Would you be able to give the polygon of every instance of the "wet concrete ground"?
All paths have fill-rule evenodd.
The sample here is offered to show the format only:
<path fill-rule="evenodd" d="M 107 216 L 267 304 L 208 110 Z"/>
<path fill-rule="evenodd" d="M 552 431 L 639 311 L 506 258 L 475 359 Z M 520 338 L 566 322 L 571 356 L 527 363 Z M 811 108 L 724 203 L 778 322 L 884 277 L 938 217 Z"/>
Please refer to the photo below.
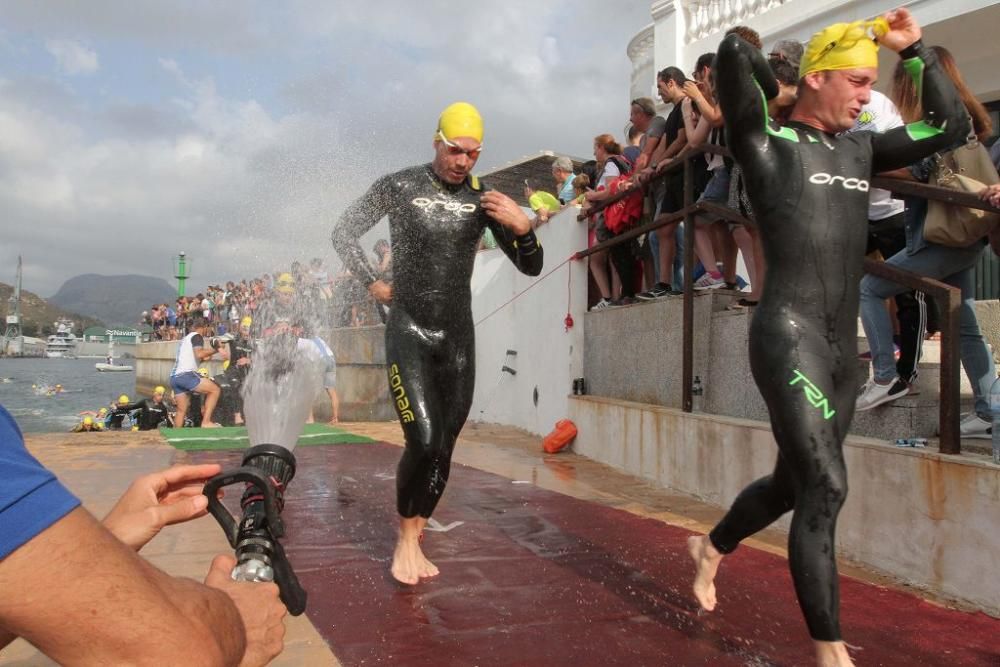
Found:
<path fill-rule="evenodd" d="M 720 575 L 720 610 L 700 616 L 688 594 L 690 566 L 682 546 L 689 531 L 705 531 L 722 512 L 572 454 L 544 455 L 537 439 L 508 428 L 469 425 L 458 447 L 448 491 L 435 517 L 447 532 L 427 532 L 424 551 L 442 568 L 442 576 L 413 588 L 399 587 L 387 573 L 394 538 L 393 476 L 399 449 L 386 444 L 313 447 L 298 449 L 299 471 L 288 496 L 289 553 L 310 596 L 308 615 L 289 621 L 288 648 L 274 665 L 362 664 L 423 665 L 808 664 L 812 651 L 792 592 L 779 534 L 764 534 L 726 562 Z M 941 608 L 905 593 L 856 568 L 843 569 L 862 579 L 846 579 L 842 587 L 844 632 L 860 664 L 1000 664 L 1000 621 Z M 239 452 L 179 453 L 146 434 L 32 437 L 28 446 L 100 515 L 134 476 L 179 461 L 239 462 Z M 201 578 L 212 555 L 227 548 L 219 528 L 207 518 L 159 536 L 144 553 L 167 571 Z M 345 425 L 351 430 L 386 442 L 400 442 L 397 424 Z M 40 664 L 30 648 L 21 644 L 0 654 L 0 664 Z"/>

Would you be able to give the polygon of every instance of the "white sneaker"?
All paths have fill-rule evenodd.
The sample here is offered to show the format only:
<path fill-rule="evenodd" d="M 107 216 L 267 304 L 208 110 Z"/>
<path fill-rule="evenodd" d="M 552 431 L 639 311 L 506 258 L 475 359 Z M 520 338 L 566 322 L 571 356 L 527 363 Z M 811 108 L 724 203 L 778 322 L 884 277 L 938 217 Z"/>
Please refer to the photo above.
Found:
<path fill-rule="evenodd" d="M 606 309 L 612 307 L 612 303 L 608 298 L 603 298 L 591 308 L 591 311 L 596 311 Z"/>
<path fill-rule="evenodd" d="M 992 439 L 992 423 L 983 419 L 975 412 L 971 412 L 963 418 L 960 424 L 960 438 Z"/>
<path fill-rule="evenodd" d="M 861 390 L 856 400 L 855 411 L 864 411 L 897 399 L 909 393 L 909 386 L 898 378 L 886 385 L 879 384 L 872 378 L 868 380 Z"/>
<path fill-rule="evenodd" d="M 720 277 L 713 277 L 709 272 L 705 272 L 693 285 L 693 289 L 697 290 L 716 289 L 724 287 L 725 283 L 724 279 Z"/>

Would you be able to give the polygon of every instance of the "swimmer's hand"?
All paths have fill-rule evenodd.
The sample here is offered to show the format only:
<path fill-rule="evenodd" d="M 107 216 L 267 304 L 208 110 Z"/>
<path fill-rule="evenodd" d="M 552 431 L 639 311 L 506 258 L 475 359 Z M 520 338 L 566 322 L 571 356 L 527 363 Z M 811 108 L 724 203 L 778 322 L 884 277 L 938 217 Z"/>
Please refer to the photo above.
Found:
<path fill-rule="evenodd" d="M 901 51 L 921 39 L 922 31 L 912 14 L 906 8 L 898 8 L 882 15 L 889 24 L 889 31 L 877 39 L 879 44 L 897 52 Z"/>
<path fill-rule="evenodd" d="M 517 236 L 521 236 L 530 232 L 532 228 L 531 221 L 521 208 L 508 196 L 498 191 L 491 190 L 484 193 L 479 201 L 489 216 L 505 227 L 509 229 Z"/>
<path fill-rule="evenodd" d="M 166 526 L 187 521 L 206 514 L 208 502 L 202 491 L 205 482 L 222 471 L 219 464 L 180 465 L 136 478 L 103 521 L 104 526 L 122 542 L 138 551 Z"/>
<path fill-rule="evenodd" d="M 368 287 L 370 293 L 379 303 L 386 304 L 390 304 L 392 300 L 392 285 L 382 280 L 377 280 Z"/>

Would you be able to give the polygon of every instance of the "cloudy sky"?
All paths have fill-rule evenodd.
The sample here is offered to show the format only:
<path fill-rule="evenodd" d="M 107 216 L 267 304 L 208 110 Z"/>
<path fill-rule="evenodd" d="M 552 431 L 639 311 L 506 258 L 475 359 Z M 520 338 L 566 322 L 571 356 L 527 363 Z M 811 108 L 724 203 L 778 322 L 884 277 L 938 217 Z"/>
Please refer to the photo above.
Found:
<path fill-rule="evenodd" d="M 544 149 L 586 157 L 594 135 L 607 131 L 618 134 L 626 121 L 630 65 L 625 51 L 630 38 L 650 21 L 648 0 L 615 3 L 593 0 L 508 0 L 486 3 L 445 0 L 286 0 L 282 2 L 37 0 L 2 3 L 0 18 L 0 282 L 13 282 L 17 254 L 24 255 L 25 288 L 48 297 L 67 279 L 79 273 L 172 275 L 172 258 L 182 249 L 192 258 L 193 287 L 270 270 L 290 260 L 320 254 L 332 260 L 328 231 L 342 208 L 382 173 L 429 160 L 437 113 L 450 102 L 463 99 L 478 105 L 486 120 L 485 148 L 476 171 L 483 171 Z"/>

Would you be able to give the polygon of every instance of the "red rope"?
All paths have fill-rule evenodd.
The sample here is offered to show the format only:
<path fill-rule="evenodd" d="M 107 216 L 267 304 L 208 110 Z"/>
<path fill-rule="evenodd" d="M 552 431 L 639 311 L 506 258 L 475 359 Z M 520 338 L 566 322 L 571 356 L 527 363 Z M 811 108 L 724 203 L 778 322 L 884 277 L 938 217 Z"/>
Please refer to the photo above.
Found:
<path fill-rule="evenodd" d="M 502 304 L 473 325 L 478 326 L 513 302 L 527 292 L 542 282 L 562 267 L 575 259 L 575 255 L 568 258 L 545 274 L 538 279 L 526 288 L 513 296 L 509 300 Z"/>

